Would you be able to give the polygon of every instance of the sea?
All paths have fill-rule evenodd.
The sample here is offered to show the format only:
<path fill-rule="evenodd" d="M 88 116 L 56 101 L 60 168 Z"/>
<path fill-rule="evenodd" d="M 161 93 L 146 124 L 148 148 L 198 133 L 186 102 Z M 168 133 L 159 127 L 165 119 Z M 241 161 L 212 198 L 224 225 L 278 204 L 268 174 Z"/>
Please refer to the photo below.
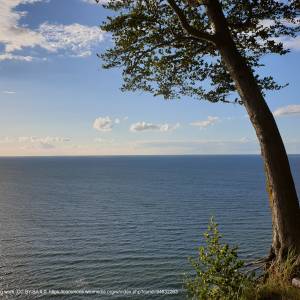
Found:
<path fill-rule="evenodd" d="M 131 156 L 109 157 L 36 157 L 0 158 L 0 298 L 9 299 L 185 299 L 183 280 L 192 270 L 188 258 L 197 256 L 198 247 L 203 243 L 203 233 L 213 215 L 223 236 L 223 241 L 238 246 L 240 256 L 248 262 L 268 254 L 271 241 L 271 216 L 267 197 L 262 159 L 257 155 L 196 156 Z M 294 155 L 289 157 L 298 193 L 300 192 L 300 156 Z"/>

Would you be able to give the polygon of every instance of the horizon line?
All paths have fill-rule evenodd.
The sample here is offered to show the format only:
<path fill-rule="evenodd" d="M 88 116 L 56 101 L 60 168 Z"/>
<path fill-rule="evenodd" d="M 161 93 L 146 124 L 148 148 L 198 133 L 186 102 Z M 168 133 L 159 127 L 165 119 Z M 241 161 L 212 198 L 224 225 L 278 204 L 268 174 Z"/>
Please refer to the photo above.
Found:
<path fill-rule="evenodd" d="M 156 157 L 169 156 L 262 156 L 261 154 L 257 153 L 214 153 L 216 154 L 213 153 L 209 154 L 113 154 L 101 155 L 103 154 L 95 155 L 0 155 L 0 159 L 3 158 L 57 158 L 66 158 L 71 157 L 75 158 L 84 157 L 151 157 L 158 156 Z M 287 153 L 289 157 L 290 156 L 296 155 L 300 155 L 300 153 Z"/>

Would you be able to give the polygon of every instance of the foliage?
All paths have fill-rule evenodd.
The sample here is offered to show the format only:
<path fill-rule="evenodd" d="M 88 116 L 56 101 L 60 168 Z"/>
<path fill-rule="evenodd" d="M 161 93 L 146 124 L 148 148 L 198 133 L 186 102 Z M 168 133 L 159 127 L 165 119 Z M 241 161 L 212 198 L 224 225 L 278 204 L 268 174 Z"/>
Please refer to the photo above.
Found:
<path fill-rule="evenodd" d="M 208 0 L 110 0 L 104 7 L 111 10 L 112 14 L 102 25 L 102 29 L 112 33 L 114 45 L 102 55 L 105 68 L 122 67 L 124 81 L 123 90 L 144 90 L 168 99 L 174 98 L 185 95 L 214 102 L 222 101 L 227 102 L 237 101 L 234 83 L 219 54 L 219 48 L 216 43 L 217 35 L 207 13 Z M 261 59 L 265 54 L 272 53 L 283 55 L 289 52 L 283 46 L 282 39 L 296 36 L 300 29 L 297 13 L 297 0 L 278 1 L 274 0 L 219 0 L 226 18 L 228 26 L 236 46 L 254 72 L 263 65 Z M 261 77 L 256 75 L 258 83 L 262 90 L 275 90 L 283 87 L 275 83 L 271 76 Z"/>
<path fill-rule="evenodd" d="M 251 290 L 253 290 L 254 282 L 254 278 L 252 274 L 248 275 L 242 272 L 242 268 L 244 267 L 244 262 L 238 258 L 237 251 L 237 247 L 231 247 L 227 244 L 222 244 L 220 240 L 221 236 L 218 230 L 218 226 L 212 218 L 208 227 L 208 231 L 204 234 L 206 245 L 199 247 L 199 251 L 197 259 L 190 259 L 192 265 L 195 272 L 194 277 L 187 277 L 185 284 L 189 297 L 193 299 L 225 299 L 223 300 L 245 299 L 247 293 Z"/>
<path fill-rule="evenodd" d="M 220 243 L 222 237 L 219 232 L 217 223 L 212 218 L 207 230 L 204 234 L 205 242 L 204 246 L 199 247 L 197 259 L 189 258 L 195 273 L 186 277 L 184 284 L 189 298 L 196 300 L 232 300 L 236 299 L 247 300 L 269 300 L 273 299 L 300 300 L 300 290 L 291 286 L 291 279 L 295 276 L 300 276 L 297 269 L 298 263 L 296 257 L 292 251 L 289 252 L 285 261 L 280 263 L 274 262 L 257 277 L 254 273 L 250 273 L 245 267 L 245 262 L 238 258 L 237 247 L 231 247 L 227 244 Z"/>
<path fill-rule="evenodd" d="M 290 250 L 286 259 L 283 263 L 278 263 L 274 262 L 268 269 L 265 280 L 257 284 L 255 294 L 257 299 L 279 299 L 300 300 L 300 290 L 291 286 L 291 281 L 294 276 L 300 275 L 298 270 L 297 274 L 298 263 L 295 254 Z"/>

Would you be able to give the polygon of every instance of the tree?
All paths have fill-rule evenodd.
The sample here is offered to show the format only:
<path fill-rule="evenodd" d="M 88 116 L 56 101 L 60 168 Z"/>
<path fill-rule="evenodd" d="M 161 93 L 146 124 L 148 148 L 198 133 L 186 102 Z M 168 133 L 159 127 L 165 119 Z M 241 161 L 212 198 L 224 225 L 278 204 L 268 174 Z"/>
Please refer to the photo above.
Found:
<path fill-rule="evenodd" d="M 111 33 L 115 44 L 103 54 L 104 68 L 122 67 L 124 81 L 123 90 L 142 90 L 171 99 L 184 95 L 213 102 L 232 102 L 244 105 L 258 138 L 264 163 L 272 213 L 273 239 L 269 259 L 280 262 L 284 260 L 289 250 L 293 248 L 300 257 L 300 213 L 299 204 L 285 148 L 274 118 L 264 98 L 266 90 L 278 90 L 283 87 L 275 82 L 272 76 L 260 77 L 256 71 L 263 66 L 261 59 L 266 54 L 277 54 L 282 55 L 288 53 L 281 41 L 281 37 L 295 37 L 300 30 L 298 15 L 298 1 L 249 0 L 111 0 L 103 7 L 112 10 L 112 14 L 102 25 L 102 29 Z"/>

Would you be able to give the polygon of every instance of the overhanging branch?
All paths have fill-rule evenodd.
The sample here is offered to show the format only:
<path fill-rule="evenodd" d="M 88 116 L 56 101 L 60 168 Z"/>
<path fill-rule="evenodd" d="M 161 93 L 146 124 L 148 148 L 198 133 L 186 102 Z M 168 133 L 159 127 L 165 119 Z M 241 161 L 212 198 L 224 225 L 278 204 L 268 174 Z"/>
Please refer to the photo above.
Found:
<path fill-rule="evenodd" d="M 247 11 L 247 17 L 245 21 L 244 22 L 240 21 L 242 22 L 232 23 L 234 24 L 229 23 L 229 26 L 235 28 L 242 30 L 244 30 L 254 25 L 252 24 L 254 13 L 254 11 L 253 13 L 254 8 L 258 6 L 258 4 L 257 0 L 253 0 L 252 2 L 248 0 L 244 0 L 243 2 L 245 6 L 245 10 Z"/>
<path fill-rule="evenodd" d="M 180 22 L 183 29 L 191 36 L 199 40 L 202 40 L 215 44 L 215 37 L 212 35 L 206 32 L 199 30 L 194 27 L 190 25 L 184 13 L 176 3 L 175 0 L 167 0 L 167 1 L 173 10 L 176 14 Z"/>

